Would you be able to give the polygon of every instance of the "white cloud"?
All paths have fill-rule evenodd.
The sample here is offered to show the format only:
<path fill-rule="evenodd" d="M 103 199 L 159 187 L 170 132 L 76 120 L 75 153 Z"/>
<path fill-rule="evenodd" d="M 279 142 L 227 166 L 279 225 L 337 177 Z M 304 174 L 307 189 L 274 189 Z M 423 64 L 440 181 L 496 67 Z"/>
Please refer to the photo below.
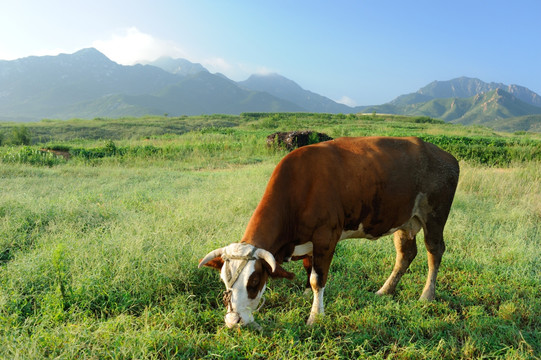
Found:
<path fill-rule="evenodd" d="M 125 65 L 132 65 L 139 62 L 151 61 L 163 56 L 169 56 L 175 58 L 184 58 L 194 62 L 199 62 L 212 73 L 221 73 L 232 79 L 237 81 L 244 80 L 252 74 L 266 74 L 274 72 L 274 71 L 264 66 L 258 66 L 250 64 L 238 63 L 233 63 L 220 56 L 199 58 L 194 58 L 186 53 L 179 44 L 171 41 L 156 38 L 153 36 L 142 32 L 135 27 L 130 27 L 119 31 L 111 35 L 110 39 L 102 40 L 97 40 L 92 43 L 92 46 L 104 54 L 113 61 Z"/>
<path fill-rule="evenodd" d="M 356 101 L 351 98 L 347 96 L 341 96 L 343 97 L 338 100 L 335 101 L 338 103 L 339 103 L 352 107 L 358 106 L 357 105 Z"/>
<path fill-rule="evenodd" d="M 224 59 L 220 57 L 216 57 L 212 58 L 208 58 L 201 61 L 202 65 L 207 68 L 210 72 L 218 72 L 226 74 L 231 73 L 234 69 L 234 65 L 231 64 Z"/>
<path fill-rule="evenodd" d="M 258 66 L 260 67 L 257 67 L 254 73 L 260 75 L 267 75 L 272 74 L 277 72 L 267 67 L 263 66 Z"/>
<path fill-rule="evenodd" d="M 169 56 L 174 58 L 185 57 L 184 52 L 179 45 L 171 41 L 159 39 L 140 31 L 135 27 L 130 27 L 112 35 L 110 39 L 104 40 L 97 40 L 91 45 L 104 54 L 112 60 L 121 64 L 128 65 L 132 65 L 140 61 L 151 61 L 163 56 Z"/>
<path fill-rule="evenodd" d="M 233 80 L 238 81 L 244 80 L 253 74 L 269 74 L 275 72 L 269 68 L 264 66 L 255 66 L 250 64 L 242 63 L 232 63 L 221 57 L 215 57 L 211 58 L 207 58 L 200 61 L 202 65 L 208 69 L 212 73 L 218 72 L 224 74 L 229 78 Z"/>

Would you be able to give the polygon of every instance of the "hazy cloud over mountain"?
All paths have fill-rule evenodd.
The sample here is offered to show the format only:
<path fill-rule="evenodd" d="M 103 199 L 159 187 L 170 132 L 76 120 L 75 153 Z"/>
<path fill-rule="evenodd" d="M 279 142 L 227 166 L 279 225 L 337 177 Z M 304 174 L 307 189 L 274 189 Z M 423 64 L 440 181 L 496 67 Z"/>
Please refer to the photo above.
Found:
<path fill-rule="evenodd" d="M 354 107 L 358 105 L 354 100 L 347 96 L 344 96 L 337 100 L 336 101 L 336 102 L 342 104 L 352 107 Z"/>
<path fill-rule="evenodd" d="M 132 65 L 140 61 L 151 61 L 165 56 L 175 58 L 185 58 L 187 55 L 178 44 L 172 41 L 162 40 L 142 32 L 134 26 L 112 34 L 110 38 L 105 40 L 98 40 L 93 42 L 93 47 L 106 55 L 112 60 L 123 65 Z"/>

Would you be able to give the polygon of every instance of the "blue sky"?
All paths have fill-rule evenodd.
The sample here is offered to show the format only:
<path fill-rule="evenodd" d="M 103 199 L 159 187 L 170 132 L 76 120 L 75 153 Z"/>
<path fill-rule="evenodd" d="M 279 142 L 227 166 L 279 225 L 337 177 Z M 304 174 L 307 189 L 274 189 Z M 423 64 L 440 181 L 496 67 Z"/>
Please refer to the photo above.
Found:
<path fill-rule="evenodd" d="M 152 60 L 160 56 L 181 57 L 202 64 L 212 72 L 221 72 L 237 81 L 246 79 L 252 73 L 276 72 L 295 81 L 304 88 L 336 100 L 358 105 L 380 104 L 391 100 L 399 95 L 415 91 L 434 80 L 447 80 L 461 76 L 475 77 L 487 82 L 500 82 L 525 86 L 541 95 L 541 0 L 494 1 L 474 0 L 389 1 L 383 0 L 333 1 L 311 0 L 238 1 L 178 0 L 92 0 L 17 0 L 4 3 L 0 12 L 0 59 L 13 59 L 33 55 L 55 55 L 59 53 L 71 53 L 86 47 L 95 47 L 113 60 L 123 64 L 131 64 L 139 60 Z"/>

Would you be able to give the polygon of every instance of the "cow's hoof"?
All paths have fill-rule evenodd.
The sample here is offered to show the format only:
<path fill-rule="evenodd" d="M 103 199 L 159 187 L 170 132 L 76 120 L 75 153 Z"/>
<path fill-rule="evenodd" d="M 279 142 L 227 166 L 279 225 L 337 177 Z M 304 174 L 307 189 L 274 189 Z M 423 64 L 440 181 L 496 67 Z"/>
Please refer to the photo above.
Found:
<path fill-rule="evenodd" d="M 315 314 L 311 313 L 308 319 L 306 324 L 309 326 L 312 326 L 325 315 L 323 314 Z"/>
<path fill-rule="evenodd" d="M 435 296 L 433 295 L 428 295 L 422 294 L 420 298 L 418 299 L 421 301 L 425 301 L 430 302 L 428 301 L 433 301 L 435 300 Z"/>
<path fill-rule="evenodd" d="M 385 291 L 381 289 L 379 290 L 375 293 L 375 294 L 379 296 L 387 296 L 392 295 L 392 293 L 387 291 Z"/>

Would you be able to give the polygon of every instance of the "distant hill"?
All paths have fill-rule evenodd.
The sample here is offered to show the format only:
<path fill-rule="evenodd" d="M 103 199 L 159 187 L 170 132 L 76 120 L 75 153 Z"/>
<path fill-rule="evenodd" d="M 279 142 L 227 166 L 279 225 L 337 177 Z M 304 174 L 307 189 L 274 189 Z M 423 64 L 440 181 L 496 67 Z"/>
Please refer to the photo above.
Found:
<path fill-rule="evenodd" d="M 447 81 L 435 81 L 418 90 L 418 94 L 434 98 L 466 98 L 474 96 L 478 94 L 489 92 L 496 89 L 504 90 L 524 102 L 534 106 L 541 107 L 541 96 L 524 87 L 516 85 L 507 85 L 500 83 L 487 83 L 475 78 L 461 77 Z"/>
<path fill-rule="evenodd" d="M 30 57 L 11 61 L 0 61 L 0 120 L 33 120 L 49 117 L 58 117 L 65 109 L 78 103 L 95 99 L 112 94 L 140 95 L 146 93 L 158 91 L 164 87 L 178 82 L 178 77 L 152 66 L 137 65 L 133 66 L 122 66 L 110 60 L 95 49 L 84 49 L 73 54 L 63 54 L 56 56 Z"/>
<path fill-rule="evenodd" d="M 532 129 L 523 126 L 519 129 L 506 125 L 506 119 L 508 119 L 530 115 L 541 114 L 541 107 L 537 107 L 526 103 L 505 91 L 498 88 L 486 93 L 481 93 L 468 98 L 439 98 L 417 103 L 407 105 L 401 104 L 397 105 L 397 102 L 367 108 L 364 112 L 373 112 L 422 116 L 427 116 L 444 120 L 448 122 L 459 123 L 466 125 L 475 124 L 485 125 L 494 128 L 508 131 L 511 130 L 533 130 L 535 123 L 535 116 L 531 122 Z"/>
<path fill-rule="evenodd" d="M 276 98 L 266 93 L 244 90 L 236 86 L 234 82 L 206 72 L 201 72 L 196 74 L 182 78 L 175 84 L 168 86 L 153 94 L 129 95 L 117 94 L 101 97 L 95 100 L 77 104 L 67 108 L 65 112 L 60 114 L 62 118 L 80 117 L 84 118 L 105 117 L 140 116 L 152 114 L 177 116 L 181 115 L 222 114 L 239 114 L 243 112 L 301 112 L 305 110 L 295 104 Z"/>
<path fill-rule="evenodd" d="M 515 117 L 502 119 L 494 121 L 491 126 L 501 131 L 511 132 L 520 131 L 528 131 L 537 132 L 541 133 L 541 115 L 524 115 L 526 116 Z"/>
<path fill-rule="evenodd" d="M 237 82 L 241 87 L 252 90 L 266 92 L 278 98 L 292 102 L 300 106 L 310 112 L 335 113 L 350 113 L 354 111 L 351 107 L 338 103 L 328 98 L 304 89 L 295 82 L 280 75 L 276 73 L 264 75 L 251 75 L 246 81 Z"/>
<path fill-rule="evenodd" d="M 239 114 L 243 112 L 294 112 L 305 111 L 300 106 L 272 96 L 266 93 L 246 90 L 240 88 L 232 81 L 207 72 L 201 72 L 194 75 L 186 77 L 177 83 L 165 88 L 153 95 L 129 96 L 123 96 L 123 103 L 133 106 L 141 106 L 148 110 L 161 109 L 160 113 L 192 115 L 220 113 L 227 114 Z"/>
<path fill-rule="evenodd" d="M 506 85 L 499 83 L 486 83 L 476 79 L 462 77 L 448 81 L 434 81 L 416 92 L 400 96 L 386 104 L 364 108 L 363 112 L 372 112 L 407 115 L 428 116 L 441 119 L 449 122 L 465 124 L 481 124 L 498 130 L 507 131 L 523 130 L 528 131 L 539 131 L 541 124 L 535 122 L 540 120 L 539 116 L 527 117 L 528 120 L 516 119 L 525 116 L 541 114 L 541 97 L 527 88 L 516 85 Z"/>
<path fill-rule="evenodd" d="M 200 65 L 181 59 L 162 58 L 152 63 L 158 66 L 146 65 L 122 66 L 112 61 L 94 48 L 80 50 L 73 54 L 63 54 L 56 56 L 30 57 L 11 61 L 0 61 L 0 121 L 29 121 L 51 118 L 65 119 L 75 117 L 85 118 L 135 116 L 150 114 L 190 115 L 215 113 L 236 114 L 247 111 L 269 111 L 278 112 L 307 111 L 303 107 L 266 93 L 242 89 L 234 82 L 221 75 L 213 75 Z"/>
<path fill-rule="evenodd" d="M 486 93 L 478 94 L 466 100 L 471 100 L 471 105 L 467 111 L 459 117 L 450 121 L 467 125 L 472 124 L 481 124 L 483 125 L 488 123 L 492 125 L 498 121 L 504 119 L 529 115 L 534 114 L 541 114 L 541 107 L 537 107 L 526 103 L 504 90 L 498 88 Z M 453 103 L 450 107 L 453 108 Z"/>

